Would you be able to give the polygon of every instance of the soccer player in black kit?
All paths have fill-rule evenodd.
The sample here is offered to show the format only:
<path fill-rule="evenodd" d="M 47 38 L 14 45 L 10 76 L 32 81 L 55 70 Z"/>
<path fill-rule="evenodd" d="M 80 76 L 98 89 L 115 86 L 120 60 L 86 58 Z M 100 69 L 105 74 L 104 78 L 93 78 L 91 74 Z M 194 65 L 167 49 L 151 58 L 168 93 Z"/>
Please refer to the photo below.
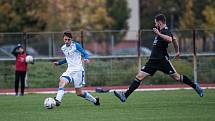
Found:
<path fill-rule="evenodd" d="M 166 25 L 166 17 L 162 14 L 158 14 L 155 18 L 155 28 L 153 28 L 153 32 L 155 33 L 155 38 L 153 44 L 152 52 L 148 61 L 142 68 L 140 72 L 136 75 L 136 77 L 131 84 L 127 90 L 128 91 L 122 92 L 124 91 L 114 91 L 115 96 L 119 98 L 121 102 L 125 102 L 126 100 L 133 91 L 138 88 L 142 80 L 143 80 L 148 76 L 153 76 L 156 71 L 161 71 L 166 74 L 168 75 L 175 80 L 178 81 L 182 82 L 192 87 L 197 93 L 200 97 L 203 97 L 203 91 L 200 86 L 196 83 L 192 82 L 187 76 L 183 75 L 177 73 L 175 69 L 171 63 L 169 59 L 169 56 L 167 52 L 168 44 L 172 42 L 173 42 L 175 49 L 176 53 L 176 57 L 179 56 L 179 48 L 177 42 L 175 38 L 169 30 Z"/>

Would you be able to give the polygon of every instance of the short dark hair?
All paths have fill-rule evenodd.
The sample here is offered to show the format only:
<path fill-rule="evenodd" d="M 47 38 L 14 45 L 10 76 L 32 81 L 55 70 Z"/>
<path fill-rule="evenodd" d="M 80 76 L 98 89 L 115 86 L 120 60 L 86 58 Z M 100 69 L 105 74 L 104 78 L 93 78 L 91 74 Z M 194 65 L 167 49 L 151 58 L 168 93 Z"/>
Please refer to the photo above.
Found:
<path fill-rule="evenodd" d="M 72 33 L 70 31 L 66 31 L 63 33 L 63 37 L 66 36 L 72 39 Z"/>
<path fill-rule="evenodd" d="M 161 22 L 166 23 L 166 18 L 164 14 L 159 14 L 155 16 L 155 20 L 158 21 L 163 21 Z"/>

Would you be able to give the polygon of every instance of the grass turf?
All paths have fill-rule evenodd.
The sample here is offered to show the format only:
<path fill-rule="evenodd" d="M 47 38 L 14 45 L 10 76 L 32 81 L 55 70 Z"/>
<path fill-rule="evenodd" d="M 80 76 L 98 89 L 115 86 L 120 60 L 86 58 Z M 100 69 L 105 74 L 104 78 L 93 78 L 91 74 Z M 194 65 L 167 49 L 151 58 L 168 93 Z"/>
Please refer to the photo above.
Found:
<path fill-rule="evenodd" d="M 38 94 L 29 94 L 22 97 L 8 96 L 0 96 L 0 121 L 79 121 L 77 120 L 84 121 L 191 121 L 195 120 L 200 121 L 215 121 L 215 114 L 214 116 L 215 109 L 215 90 L 205 90 L 205 97 L 201 98 L 192 90 L 178 90 L 176 91 L 156 91 L 136 92 L 132 94 L 129 98 L 126 103 L 122 103 L 111 93 L 99 94 L 93 93 L 93 95 L 99 96 L 101 100 L 101 106 L 97 107 L 86 101 L 74 95 L 69 93 L 65 94 L 62 105 L 59 107 L 52 109 L 45 109 L 43 106 L 43 102 L 46 97 L 53 97 L 56 95 Z"/>

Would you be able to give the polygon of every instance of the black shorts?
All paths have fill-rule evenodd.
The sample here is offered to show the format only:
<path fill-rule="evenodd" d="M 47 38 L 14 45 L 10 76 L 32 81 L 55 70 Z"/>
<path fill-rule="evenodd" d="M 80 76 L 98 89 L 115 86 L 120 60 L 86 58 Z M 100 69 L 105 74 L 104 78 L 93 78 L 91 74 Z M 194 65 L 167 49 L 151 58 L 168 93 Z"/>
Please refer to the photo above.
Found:
<path fill-rule="evenodd" d="M 145 66 L 143 67 L 142 67 L 141 71 L 142 71 L 150 75 L 151 76 L 155 75 L 154 74 L 157 70 L 161 71 L 166 74 L 170 75 L 176 73 L 176 71 L 169 59 L 149 59 Z"/>

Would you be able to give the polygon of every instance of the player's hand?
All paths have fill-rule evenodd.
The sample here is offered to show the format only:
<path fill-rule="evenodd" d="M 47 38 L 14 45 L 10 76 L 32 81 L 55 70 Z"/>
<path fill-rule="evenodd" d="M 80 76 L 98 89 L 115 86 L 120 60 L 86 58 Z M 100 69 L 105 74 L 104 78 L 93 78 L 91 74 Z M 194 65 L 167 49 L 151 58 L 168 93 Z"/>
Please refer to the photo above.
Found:
<path fill-rule="evenodd" d="M 56 61 L 52 63 L 56 66 L 59 65 L 58 61 Z"/>
<path fill-rule="evenodd" d="M 85 64 L 89 64 L 90 62 L 90 60 L 89 59 L 85 59 L 83 60 Z"/>
<path fill-rule="evenodd" d="M 177 52 L 175 58 L 178 59 L 180 58 L 180 52 Z"/>
<path fill-rule="evenodd" d="M 159 30 L 157 28 L 153 28 L 154 33 L 158 35 L 160 34 Z"/>

